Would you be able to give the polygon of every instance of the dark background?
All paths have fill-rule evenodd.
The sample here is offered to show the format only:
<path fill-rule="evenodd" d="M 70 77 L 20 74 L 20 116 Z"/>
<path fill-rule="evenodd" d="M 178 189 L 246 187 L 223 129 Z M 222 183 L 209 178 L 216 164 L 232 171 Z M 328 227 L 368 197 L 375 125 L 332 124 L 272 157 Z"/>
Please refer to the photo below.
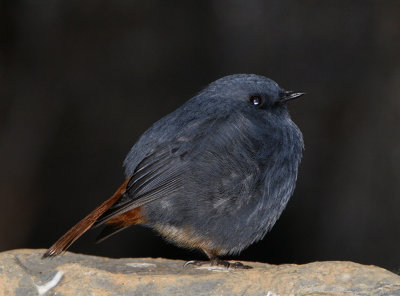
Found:
<path fill-rule="evenodd" d="M 400 1 L 239 1 L 235 0 L 193 1 L 83 1 L 69 0 L 47 1 L 10 0 L 1 2 L 0 62 L 0 251 L 17 248 L 47 248 L 70 227 L 111 194 L 124 180 L 121 164 L 125 156 L 140 134 L 154 122 L 177 107 L 213 80 L 230 73 L 256 73 L 271 77 L 284 88 L 308 92 L 307 96 L 290 105 L 292 118 L 303 131 L 306 146 L 295 193 L 278 223 L 262 242 L 255 244 L 233 259 L 254 260 L 272 263 L 302 263 L 319 260 L 347 260 L 397 269 L 400 265 L 400 100 Z M 72 251 L 113 257 L 161 256 L 186 260 L 203 257 L 199 252 L 180 249 L 165 242 L 151 231 L 140 227 L 133 227 L 98 245 L 94 245 L 95 230 L 73 244 Z"/>

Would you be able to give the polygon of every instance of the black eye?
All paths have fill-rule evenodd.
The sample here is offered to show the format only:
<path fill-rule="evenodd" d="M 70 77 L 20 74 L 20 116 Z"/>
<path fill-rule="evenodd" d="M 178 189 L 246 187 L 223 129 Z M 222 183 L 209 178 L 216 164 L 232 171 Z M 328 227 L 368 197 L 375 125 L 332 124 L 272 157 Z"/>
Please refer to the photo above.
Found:
<path fill-rule="evenodd" d="M 259 107 L 262 105 L 263 101 L 261 97 L 257 95 L 254 95 L 249 98 L 250 103 L 254 106 Z"/>

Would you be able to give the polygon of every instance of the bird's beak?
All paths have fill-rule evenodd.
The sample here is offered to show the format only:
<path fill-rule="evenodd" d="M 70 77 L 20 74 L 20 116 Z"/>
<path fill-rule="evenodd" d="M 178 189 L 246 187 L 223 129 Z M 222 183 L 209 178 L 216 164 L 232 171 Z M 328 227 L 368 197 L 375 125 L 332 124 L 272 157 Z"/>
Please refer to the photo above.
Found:
<path fill-rule="evenodd" d="M 288 91 L 284 91 L 283 95 L 280 101 L 283 102 L 287 102 L 291 100 L 295 99 L 301 96 L 307 94 L 304 92 L 300 92 Z"/>

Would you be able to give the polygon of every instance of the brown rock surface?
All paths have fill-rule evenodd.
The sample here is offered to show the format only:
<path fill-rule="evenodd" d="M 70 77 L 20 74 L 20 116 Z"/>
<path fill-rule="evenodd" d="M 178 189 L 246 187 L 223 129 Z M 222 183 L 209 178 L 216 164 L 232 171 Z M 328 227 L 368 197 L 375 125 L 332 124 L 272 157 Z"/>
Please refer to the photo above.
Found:
<path fill-rule="evenodd" d="M 191 266 L 183 268 L 184 261 L 161 259 L 139 258 L 112 259 L 69 253 L 50 259 L 41 260 L 41 256 L 45 250 L 26 250 L 9 251 L 0 253 L 0 295 L 114 295 L 251 295 L 255 296 L 304 295 L 400 295 L 400 276 L 375 266 L 366 266 L 351 262 L 317 262 L 301 265 L 288 264 L 279 266 L 260 263 L 247 262 L 255 268 L 248 270 L 228 270 L 220 268 L 208 269 Z"/>

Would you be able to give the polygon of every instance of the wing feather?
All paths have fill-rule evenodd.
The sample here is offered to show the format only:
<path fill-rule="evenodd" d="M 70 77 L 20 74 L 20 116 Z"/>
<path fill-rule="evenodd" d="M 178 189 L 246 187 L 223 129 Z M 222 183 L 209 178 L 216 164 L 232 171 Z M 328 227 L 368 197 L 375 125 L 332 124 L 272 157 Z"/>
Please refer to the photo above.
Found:
<path fill-rule="evenodd" d="M 179 154 L 172 154 L 169 149 L 163 149 L 158 152 L 153 152 L 141 162 L 137 167 L 127 186 L 126 190 L 118 201 L 96 221 L 94 227 L 97 227 L 118 216 L 124 213 L 166 196 L 170 196 L 183 186 L 182 177 L 187 167 L 187 162 L 182 159 Z"/>

